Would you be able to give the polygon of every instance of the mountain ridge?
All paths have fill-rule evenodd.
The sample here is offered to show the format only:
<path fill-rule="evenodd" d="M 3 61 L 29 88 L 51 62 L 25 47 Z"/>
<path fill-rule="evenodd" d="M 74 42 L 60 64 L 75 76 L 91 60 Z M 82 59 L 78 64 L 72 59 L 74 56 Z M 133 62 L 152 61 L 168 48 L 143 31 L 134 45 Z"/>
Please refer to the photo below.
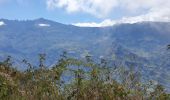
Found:
<path fill-rule="evenodd" d="M 51 22 L 60 24 L 64 25 L 68 25 L 77 27 L 81 27 L 83 26 L 78 26 L 71 24 L 63 24 L 63 23 L 48 19 L 43 18 L 29 19 L 20 19 L 22 20 L 18 19 L 10 19 L 0 18 L 0 21 L 17 21 L 22 22 L 31 21 L 42 22 L 40 21 L 45 22 Z M 117 23 L 113 25 L 109 26 L 105 26 L 102 28 L 106 27 L 111 27 L 119 25 L 126 25 L 141 24 L 152 24 L 150 23 L 158 24 L 162 23 L 166 24 L 170 24 L 170 22 L 165 22 L 161 21 L 163 22 L 159 21 L 141 21 L 143 22 L 129 23 Z M 84 27 L 87 28 L 92 28 L 90 27 Z M 94 27 L 94 28 L 98 28 L 99 27 Z M 101 29 L 102 27 L 103 26 L 100 27 Z"/>
<path fill-rule="evenodd" d="M 101 56 L 107 59 L 116 60 L 115 62 L 119 64 L 120 61 L 124 66 L 134 65 L 140 67 L 144 75 L 147 70 L 149 72 L 144 76 L 146 77 L 150 76 L 151 79 L 154 79 L 167 86 L 170 86 L 169 80 L 163 80 L 160 78 L 164 76 L 168 78 L 170 69 L 167 67 L 170 65 L 169 63 L 163 64 L 169 58 L 166 58 L 168 52 L 165 47 L 170 43 L 170 23 L 164 22 L 147 22 L 131 24 L 120 24 L 112 26 L 106 27 L 79 27 L 71 25 L 67 25 L 52 21 L 44 19 L 30 20 L 25 21 L 9 20 L 4 20 L 0 19 L 0 21 L 4 21 L 5 25 L 0 26 L 0 58 L 3 59 L 9 55 L 13 57 L 18 60 L 26 59 L 30 62 L 34 64 L 38 63 L 38 57 L 37 57 L 39 53 L 47 53 L 47 59 L 46 64 L 50 65 L 55 63 L 59 57 L 59 56 L 63 51 L 67 51 L 70 56 L 74 56 L 79 58 L 83 58 L 87 54 L 91 54 L 94 59 L 99 59 Z M 128 57 L 130 56 L 134 57 L 137 60 L 134 60 Z M 162 71 L 157 70 L 161 65 Z M 160 59 L 164 57 L 166 59 Z M 158 75 L 155 77 L 152 75 Z"/>

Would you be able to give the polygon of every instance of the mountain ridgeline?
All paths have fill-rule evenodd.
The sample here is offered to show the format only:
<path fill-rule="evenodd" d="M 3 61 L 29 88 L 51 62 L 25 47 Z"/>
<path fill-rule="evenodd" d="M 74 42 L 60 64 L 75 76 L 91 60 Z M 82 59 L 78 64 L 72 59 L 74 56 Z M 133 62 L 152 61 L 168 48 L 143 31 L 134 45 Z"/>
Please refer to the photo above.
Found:
<path fill-rule="evenodd" d="M 145 22 L 130 24 L 117 24 L 113 26 L 105 27 L 79 27 L 71 25 L 66 25 L 52 21 L 41 18 L 34 20 L 28 20 L 22 21 L 14 20 L 0 19 L 0 22 L 3 22 L 4 24 L 0 26 L 0 60 L 9 55 L 12 56 L 15 61 L 16 65 L 21 62 L 17 60 L 26 59 L 32 63 L 37 63 L 36 55 L 40 53 L 44 53 L 47 55 L 47 59 L 46 63 L 49 65 L 53 65 L 58 58 L 58 55 L 62 52 L 67 50 L 68 54 L 78 58 L 84 58 L 87 54 L 92 56 L 93 58 L 97 60 L 100 58 L 108 59 L 114 64 L 126 66 L 132 66 L 136 68 L 142 72 L 147 79 L 152 79 L 157 81 L 161 84 L 170 89 L 170 73 L 169 75 L 170 67 L 170 54 L 166 47 L 170 42 L 170 23 L 166 22 Z"/>

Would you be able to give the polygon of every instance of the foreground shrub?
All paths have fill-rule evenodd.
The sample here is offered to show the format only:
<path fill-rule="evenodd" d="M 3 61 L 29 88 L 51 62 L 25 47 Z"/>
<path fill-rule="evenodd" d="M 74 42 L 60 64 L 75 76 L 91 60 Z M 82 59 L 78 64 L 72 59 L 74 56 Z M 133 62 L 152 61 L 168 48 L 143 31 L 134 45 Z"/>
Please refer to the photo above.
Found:
<path fill-rule="evenodd" d="M 57 64 L 49 68 L 44 64 L 45 59 L 45 55 L 43 54 L 40 55 L 40 63 L 38 67 L 33 67 L 28 61 L 24 60 L 23 61 L 29 68 L 25 71 L 20 71 L 13 68 L 11 62 L 11 57 L 9 57 L 4 61 L 0 63 L 0 99 L 3 100 L 170 100 L 170 95 L 166 93 L 161 85 L 157 85 L 153 86 L 151 83 L 153 82 L 148 82 L 149 84 L 141 82 L 141 77 L 140 73 L 132 69 L 127 69 L 124 67 L 115 66 L 111 66 L 105 59 L 101 59 L 101 63 L 96 63 L 92 60 L 90 56 L 86 56 L 86 59 L 79 60 L 77 59 L 71 58 L 67 56 L 66 52 L 64 52 L 59 60 Z"/>

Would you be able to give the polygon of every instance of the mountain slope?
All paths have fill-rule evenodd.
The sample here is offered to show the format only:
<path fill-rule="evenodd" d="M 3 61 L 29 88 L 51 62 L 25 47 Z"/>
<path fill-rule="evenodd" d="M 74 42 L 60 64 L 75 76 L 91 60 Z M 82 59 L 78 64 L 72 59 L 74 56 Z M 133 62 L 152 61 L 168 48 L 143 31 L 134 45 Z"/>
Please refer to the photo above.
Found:
<path fill-rule="evenodd" d="M 40 53 L 47 53 L 47 65 L 54 64 L 60 53 L 65 50 L 71 55 L 78 57 L 82 57 L 89 53 L 96 59 L 103 57 L 107 59 L 113 59 L 113 56 L 116 57 L 117 62 L 120 62 L 126 65 L 132 64 L 136 66 L 141 66 L 142 72 L 144 73 L 148 71 L 146 78 L 149 74 L 152 79 L 156 79 L 161 82 L 167 86 L 170 86 L 168 76 L 170 76 L 167 71 L 170 71 L 169 67 L 170 63 L 168 62 L 169 58 L 167 56 L 168 51 L 166 49 L 166 45 L 170 43 L 170 23 L 162 22 L 146 22 L 131 24 L 120 24 L 108 27 L 78 27 L 71 25 L 66 25 L 48 20 L 41 18 L 39 19 L 22 21 L 14 20 L 0 19 L 0 23 L 1 22 L 5 23 L 0 26 L 0 57 L 1 59 L 9 55 L 15 58 L 15 60 L 27 59 L 33 63 L 37 63 L 38 61 L 36 56 Z M 164 79 L 164 80 L 160 77 L 168 77 Z M 164 61 L 167 63 L 163 65 Z M 162 70 L 159 71 L 160 66 Z"/>

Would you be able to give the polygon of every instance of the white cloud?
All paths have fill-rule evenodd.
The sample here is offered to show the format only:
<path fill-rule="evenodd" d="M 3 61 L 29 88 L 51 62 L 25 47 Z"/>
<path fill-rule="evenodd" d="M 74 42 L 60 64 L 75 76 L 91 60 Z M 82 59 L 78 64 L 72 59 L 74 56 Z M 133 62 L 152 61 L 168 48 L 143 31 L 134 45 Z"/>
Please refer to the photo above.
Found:
<path fill-rule="evenodd" d="M 0 26 L 2 26 L 6 24 L 2 21 L 0 21 Z"/>
<path fill-rule="evenodd" d="M 115 24 L 126 23 L 134 23 L 146 21 L 150 21 L 165 22 L 170 22 L 170 0 L 147 0 L 149 1 L 142 0 L 138 0 L 134 1 L 130 0 L 125 0 L 120 3 L 122 4 L 119 4 L 120 7 L 129 13 L 133 12 L 134 13 L 138 12 L 138 15 L 134 16 L 128 15 L 130 16 L 124 16 L 118 20 L 107 20 L 109 19 L 102 21 L 104 22 L 98 23 L 76 23 L 72 25 L 74 25 L 83 27 L 87 26 L 92 27 L 96 27 L 111 26 Z M 147 9 L 145 13 L 139 13 L 140 11 L 145 10 L 143 9 Z"/>
<path fill-rule="evenodd" d="M 50 25 L 51 24 L 47 24 L 41 23 L 42 24 L 37 24 L 41 27 L 49 27 Z"/>
<path fill-rule="evenodd" d="M 128 23 L 133 23 L 145 21 L 152 21 L 165 22 L 169 22 L 170 20 L 170 9 L 168 8 L 161 8 L 163 9 L 160 8 L 158 9 L 154 9 L 152 10 L 148 13 L 137 16 L 131 17 L 126 17 L 121 19 L 121 23 L 125 22 Z"/>
<path fill-rule="evenodd" d="M 107 16 L 109 12 L 110 13 L 111 12 L 113 8 L 117 6 L 118 2 L 117 0 L 47 0 L 47 8 L 50 9 L 61 8 L 65 9 L 68 13 L 79 12 L 83 12 L 91 14 L 96 16 L 99 17 Z"/>
<path fill-rule="evenodd" d="M 114 21 L 110 20 L 105 20 L 104 22 L 98 23 L 78 23 L 74 25 L 83 26 L 103 26 L 112 25 L 115 23 L 132 23 L 144 21 L 170 21 L 170 0 L 127 0 L 47 0 L 47 5 L 48 9 L 62 8 L 68 12 L 68 13 L 83 12 L 88 13 L 97 17 L 101 18 L 106 18 L 106 16 L 115 16 L 113 15 L 118 13 L 114 13 L 114 10 L 118 10 L 115 12 L 124 11 L 122 12 L 121 12 L 123 17 L 118 20 Z M 124 14 L 126 14 L 126 17 L 123 15 Z"/>
<path fill-rule="evenodd" d="M 134 23 L 147 21 L 156 22 L 154 21 L 159 22 L 170 22 L 170 10 L 168 8 L 166 9 L 167 8 L 164 8 L 160 9 L 155 9 L 152 11 L 146 14 L 138 15 L 140 16 L 128 17 L 124 17 L 119 20 L 113 20 L 107 19 L 99 23 L 91 22 L 87 23 L 89 22 L 85 23 L 75 23 L 72 25 L 83 27 L 99 27 L 112 26 L 116 24 L 127 23 L 133 24 Z M 161 10 L 163 9 L 163 11 Z M 167 13 L 168 11 L 169 13 Z"/>
<path fill-rule="evenodd" d="M 83 27 L 100 27 L 111 26 L 117 23 L 113 20 L 113 21 L 109 19 L 107 19 L 105 20 L 100 23 L 91 22 L 87 23 L 75 23 L 72 25 Z"/>

